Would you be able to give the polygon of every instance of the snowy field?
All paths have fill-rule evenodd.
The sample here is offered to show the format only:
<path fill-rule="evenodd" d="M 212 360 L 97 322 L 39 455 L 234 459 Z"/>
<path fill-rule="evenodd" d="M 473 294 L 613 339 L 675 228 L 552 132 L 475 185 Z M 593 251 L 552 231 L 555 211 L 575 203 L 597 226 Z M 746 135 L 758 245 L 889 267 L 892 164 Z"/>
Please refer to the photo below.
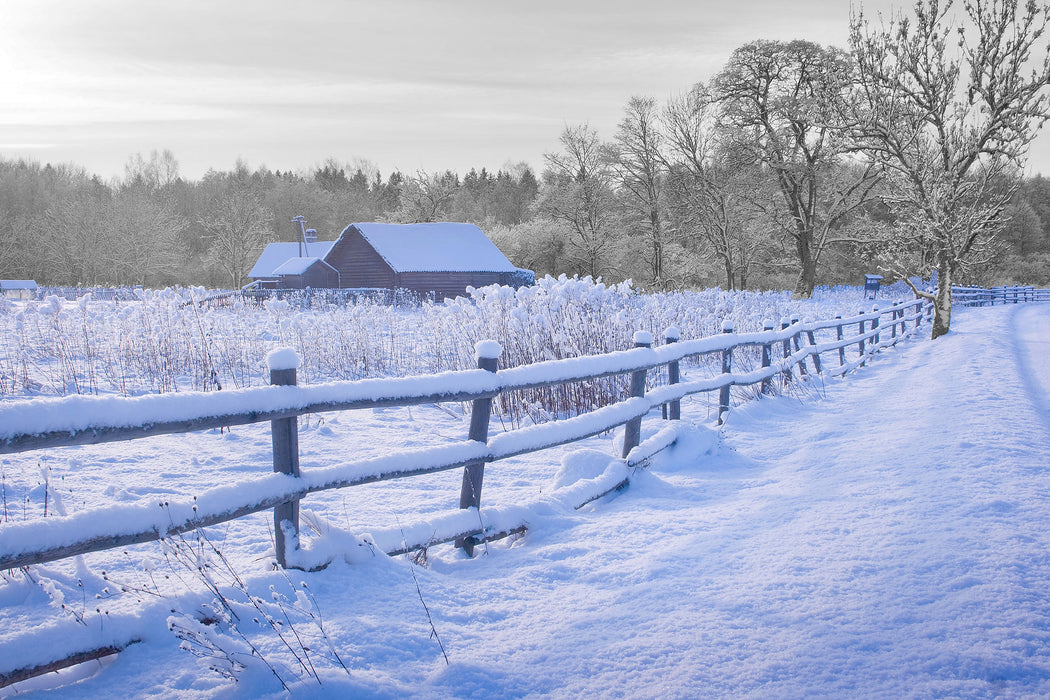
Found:
<path fill-rule="evenodd" d="M 296 697 L 1029 697 L 1050 695 L 1050 503 L 1050 304 L 955 310 L 952 334 L 933 343 L 916 338 L 882 354 L 857 373 L 737 407 L 716 431 L 709 397 L 683 403 L 683 417 L 692 427 L 678 445 L 632 476 L 630 488 L 576 511 L 554 505 L 535 509 L 526 536 L 487 545 L 471 560 L 449 546 L 432 547 L 423 566 L 373 553 L 366 544 L 350 560 L 316 573 L 266 571 L 273 552 L 268 512 L 207 530 L 208 539 L 144 545 L 1 574 L 0 649 L 44 659 L 58 629 L 94 634 L 131 626 L 144 639 L 116 657 L 0 690 L 3 697 L 19 694 L 64 697 L 280 697 L 285 683 Z M 271 462 L 268 426 L 256 425 L 131 443 L 46 451 L 3 457 L 5 522 L 119 502 L 188 494 L 257 473 Z M 454 406 L 315 415 L 300 427 L 302 469 L 381 454 L 390 447 L 433 446 L 464 438 L 468 421 Z M 457 507 L 460 475 L 454 472 L 313 495 L 302 502 L 310 520 L 364 537 L 373 530 L 398 528 Z M 536 503 L 567 482 L 599 473 L 615 453 L 612 435 L 492 465 L 486 471 L 484 505 Z M 220 621 L 209 628 L 194 623 L 202 614 Z M 652 415 L 643 430 L 653 432 L 661 421 Z"/>

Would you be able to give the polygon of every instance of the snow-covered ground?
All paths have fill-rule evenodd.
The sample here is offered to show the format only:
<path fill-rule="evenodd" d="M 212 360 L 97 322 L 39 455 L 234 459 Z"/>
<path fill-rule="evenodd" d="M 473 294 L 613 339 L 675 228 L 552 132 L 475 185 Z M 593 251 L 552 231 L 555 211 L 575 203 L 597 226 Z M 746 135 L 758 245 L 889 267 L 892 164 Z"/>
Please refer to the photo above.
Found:
<path fill-rule="evenodd" d="M 694 426 L 676 446 L 633 475 L 630 488 L 575 511 L 551 505 L 535 508 L 526 536 L 488 545 L 472 560 L 447 545 L 430 549 L 425 567 L 360 548 L 357 554 L 316 574 L 268 572 L 268 513 L 209 530 L 209 543 L 152 544 L 6 573 L 0 588 L 0 647 L 10 654 L 36 644 L 45 655 L 48 629 L 134 627 L 143 639 L 112 660 L 42 677 L 1 691 L 67 697 L 263 697 L 283 694 L 278 674 L 297 697 L 1026 697 L 1050 695 L 1050 418 L 1050 304 L 955 310 L 952 333 L 936 342 L 914 339 L 884 353 L 855 374 L 735 408 L 717 433 L 707 397 L 683 404 L 683 417 Z M 126 444 L 62 449 L 4 457 L 5 519 L 33 519 L 44 502 L 70 511 L 125 500 L 183 495 L 269 467 L 269 430 L 260 426 L 137 441 L 133 457 Z M 468 423 L 457 410 L 432 406 L 315 416 L 300 431 L 303 468 L 383 454 L 387 445 L 428 446 L 463 438 Z M 460 475 L 450 472 L 311 496 L 302 503 L 319 520 L 357 535 L 412 523 L 457 506 Z M 601 472 L 614 452 L 610 436 L 575 445 L 488 466 L 482 503 L 496 506 L 535 503 L 569 480 Z M 196 627 L 193 618 L 210 605 L 211 618 L 240 617 L 235 626 Z M 230 602 L 225 612 L 205 586 L 210 580 Z M 132 623 L 119 617 L 130 604 L 141 611 Z M 278 637 L 263 613 L 282 621 Z M 233 669 L 238 681 L 208 669 Z"/>

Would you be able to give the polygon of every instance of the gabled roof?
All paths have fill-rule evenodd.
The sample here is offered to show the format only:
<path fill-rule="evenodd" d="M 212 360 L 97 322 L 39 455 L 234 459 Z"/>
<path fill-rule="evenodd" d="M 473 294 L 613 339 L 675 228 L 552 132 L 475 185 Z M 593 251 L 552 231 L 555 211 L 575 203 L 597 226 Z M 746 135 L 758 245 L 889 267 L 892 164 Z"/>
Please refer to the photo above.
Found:
<path fill-rule="evenodd" d="M 384 224 L 380 223 L 355 223 L 342 232 L 355 228 L 395 272 L 512 272 L 516 269 L 497 247 L 485 235 L 480 228 L 472 224 L 455 223 Z"/>
<path fill-rule="evenodd" d="M 309 259 L 324 258 L 329 252 L 336 241 L 318 241 L 304 245 L 297 242 L 280 242 L 268 244 L 247 276 L 254 279 L 275 277 L 277 269 L 293 258 L 299 259 L 301 250 Z M 297 274 L 285 272 L 284 274 Z"/>
<path fill-rule="evenodd" d="M 324 261 L 319 257 L 294 257 L 287 260 L 272 271 L 274 276 L 290 275 L 302 275 L 312 266 L 317 263 L 321 263 L 330 269 L 335 270 L 332 266 Z"/>

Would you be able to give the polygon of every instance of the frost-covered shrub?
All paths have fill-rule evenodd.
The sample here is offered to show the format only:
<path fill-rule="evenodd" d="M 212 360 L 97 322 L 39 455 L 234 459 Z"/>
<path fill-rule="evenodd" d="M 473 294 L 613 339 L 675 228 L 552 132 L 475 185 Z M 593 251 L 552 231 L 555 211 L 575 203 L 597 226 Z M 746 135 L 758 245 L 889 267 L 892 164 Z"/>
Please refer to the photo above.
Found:
<path fill-rule="evenodd" d="M 294 346 L 302 360 L 299 383 L 432 373 L 474 367 L 474 344 L 491 338 L 505 348 L 499 362 L 501 368 L 630 348 L 634 331 L 646 330 L 660 342 L 667 327 L 679 327 L 682 340 L 720 333 L 723 321 L 732 321 L 738 333 L 760 330 L 766 319 L 847 317 L 871 306 L 857 287 L 821 288 L 811 300 L 793 301 L 788 292 L 727 292 L 716 288 L 694 292 L 640 293 L 629 281 L 607 286 L 599 280 L 546 276 L 530 287 L 491 286 L 471 290 L 467 297 L 395 307 L 373 296 L 320 295 L 267 300 L 260 304 L 237 300 L 224 307 L 198 303 L 207 296 L 204 289 L 135 290 L 135 301 L 97 301 L 86 295 L 72 303 L 52 296 L 41 302 L 17 303 L 0 316 L 0 394 L 22 396 L 85 393 L 141 394 L 187 390 L 208 391 L 268 384 L 265 354 L 275 346 Z M 529 415 L 537 420 L 589 410 L 624 395 L 626 378 L 611 378 L 505 396 L 499 409 L 517 416 Z M 907 289 L 882 289 L 878 304 L 911 297 Z M 741 351 L 734 359 L 741 368 L 758 361 Z"/>

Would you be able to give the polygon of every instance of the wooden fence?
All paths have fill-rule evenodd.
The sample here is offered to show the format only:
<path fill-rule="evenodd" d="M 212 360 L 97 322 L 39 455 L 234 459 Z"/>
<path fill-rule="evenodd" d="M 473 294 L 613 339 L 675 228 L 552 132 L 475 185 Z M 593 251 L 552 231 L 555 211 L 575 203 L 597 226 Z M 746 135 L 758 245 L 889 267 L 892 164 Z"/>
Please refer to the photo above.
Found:
<path fill-rule="evenodd" d="M 1041 301 L 1050 301 L 1050 289 L 1038 289 L 1032 286 L 1004 286 L 988 288 L 974 287 L 952 286 L 952 299 L 953 305 L 966 306 L 989 306 L 997 304 L 1005 304 Z"/>
<path fill-rule="evenodd" d="M 663 344 L 655 348 L 649 333 L 635 333 L 635 348 L 603 355 L 558 360 L 499 370 L 497 343 L 478 344 L 478 369 L 400 379 L 375 379 L 297 387 L 294 363 L 271 363 L 271 386 L 233 391 L 135 397 L 71 397 L 0 404 L 0 454 L 118 441 L 270 421 L 275 473 L 237 486 L 240 500 L 208 491 L 188 503 L 167 503 L 161 515 L 136 505 L 107 507 L 109 515 L 122 508 L 118 532 L 111 516 L 101 525 L 91 510 L 60 518 L 5 524 L 0 530 L 0 569 L 30 566 L 82 554 L 161 539 L 265 510 L 273 510 L 276 559 L 281 566 L 297 565 L 299 549 L 299 502 L 312 493 L 463 467 L 459 512 L 474 511 L 479 517 L 457 521 L 477 523 L 387 550 L 396 555 L 448 541 L 471 553 L 478 544 L 525 531 L 525 521 L 484 527 L 479 511 L 486 464 L 577 441 L 624 426 L 623 475 L 575 504 L 575 508 L 627 485 L 627 467 L 641 466 L 676 440 L 677 429 L 665 429 L 641 443 L 641 419 L 658 408 L 671 427 L 681 418 L 681 399 L 698 393 L 718 391 L 717 420 L 720 425 L 730 407 L 730 386 L 758 386 L 759 393 L 770 393 L 775 382 L 788 383 L 812 375 L 838 376 L 864 364 L 875 353 L 916 332 L 933 311 L 928 301 L 916 300 L 847 317 L 811 322 L 784 319 L 778 329 L 769 321 L 762 332 L 736 334 L 729 324 L 716 336 L 682 342 L 675 329 L 667 329 Z M 467 441 L 304 472 L 299 467 L 297 417 L 308 413 L 399 406 L 472 401 L 471 421 Z M 613 376 L 630 375 L 630 396 L 613 404 L 576 417 L 489 436 L 491 401 L 503 393 Z M 77 651 L 64 660 L 43 665 L 6 668 L 0 661 L 0 686 L 117 651 L 135 639 Z M 713 355 L 722 372 L 694 379 L 681 374 L 682 360 Z M 734 355 L 750 347 L 759 367 L 734 370 Z M 126 425 L 128 413 L 137 417 L 133 426 Z M 661 380 L 645 389 L 656 372 Z"/>

